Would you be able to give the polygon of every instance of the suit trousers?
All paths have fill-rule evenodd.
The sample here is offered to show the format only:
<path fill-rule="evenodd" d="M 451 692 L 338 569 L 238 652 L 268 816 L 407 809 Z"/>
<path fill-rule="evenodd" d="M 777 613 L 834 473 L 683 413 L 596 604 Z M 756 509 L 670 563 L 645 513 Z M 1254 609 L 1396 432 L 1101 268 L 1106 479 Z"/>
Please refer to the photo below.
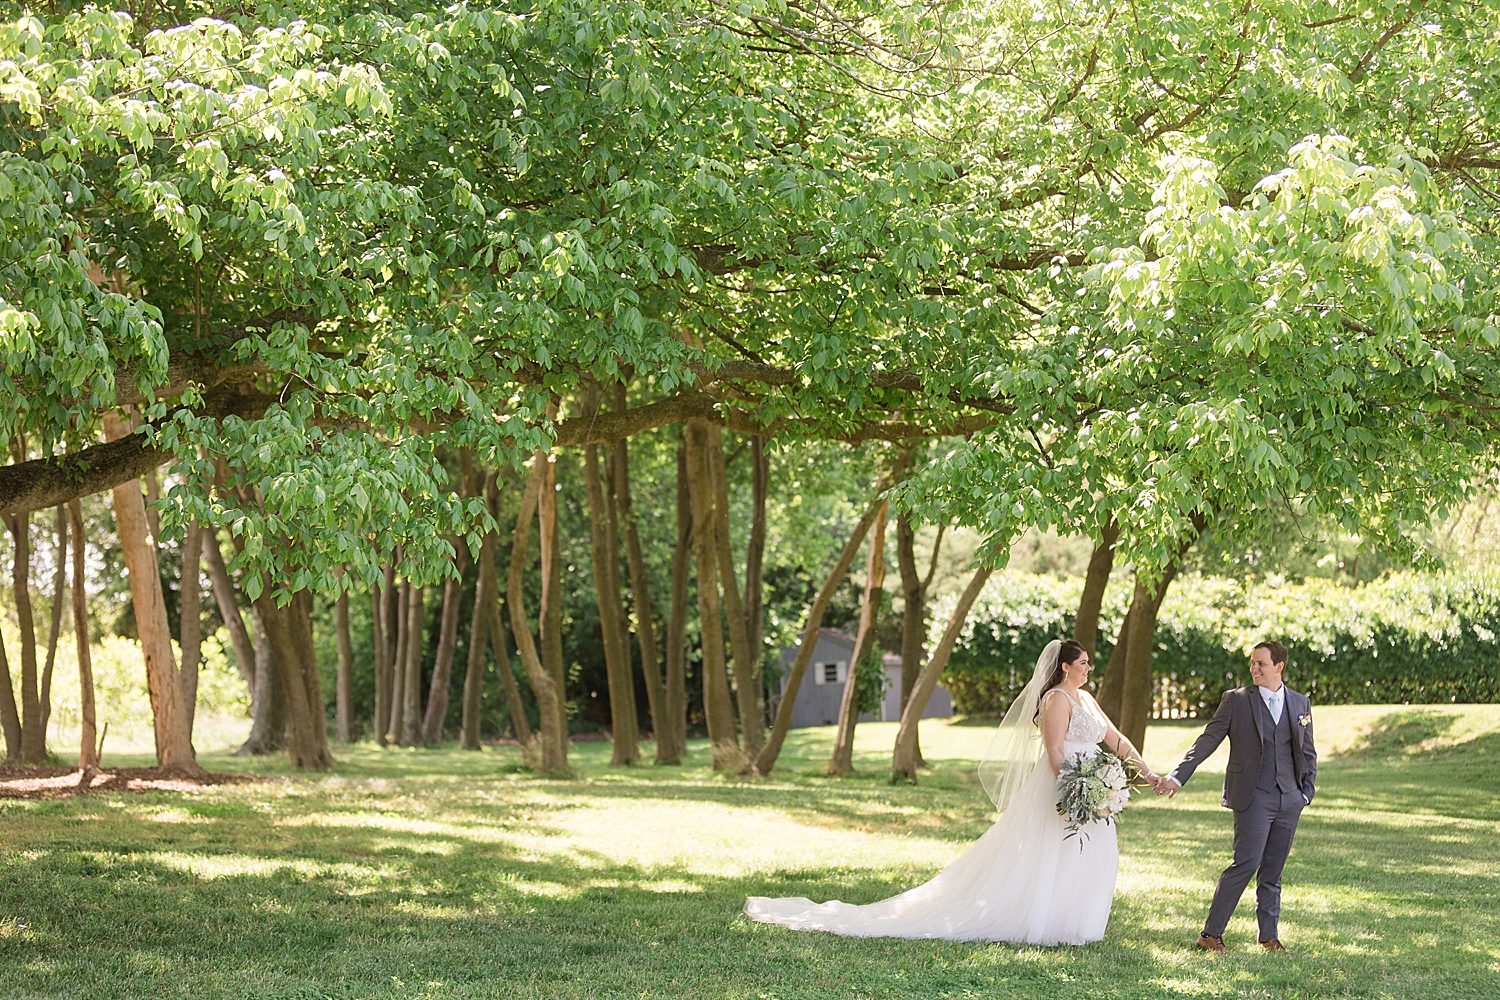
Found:
<path fill-rule="evenodd" d="M 1257 877 L 1257 917 L 1260 942 L 1277 939 L 1282 873 L 1305 802 L 1300 792 L 1265 791 L 1257 788 L 1248 807 L 1234 811 L 1233 863 L 1223 872 L 1216 888 L 1204 929 L 1206 935 L 1221 937 L 1252 875 Z"/>

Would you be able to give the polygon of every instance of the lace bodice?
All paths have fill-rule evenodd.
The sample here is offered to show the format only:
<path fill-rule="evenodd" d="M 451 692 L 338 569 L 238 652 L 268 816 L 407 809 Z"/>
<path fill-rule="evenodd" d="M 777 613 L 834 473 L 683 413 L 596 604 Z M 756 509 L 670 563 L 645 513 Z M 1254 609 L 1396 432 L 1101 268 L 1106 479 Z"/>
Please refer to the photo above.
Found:
<path fill-rule="evenodd" d="M 1068 727 L 1063 740 L 1064 756 L 1070 756 L 1078 752 L 1093 751 L 1106 734 L 1105 725 L 1078 699 L 1059 688 L 1053 690 L 1072 702 L 1072 711 Z"/>

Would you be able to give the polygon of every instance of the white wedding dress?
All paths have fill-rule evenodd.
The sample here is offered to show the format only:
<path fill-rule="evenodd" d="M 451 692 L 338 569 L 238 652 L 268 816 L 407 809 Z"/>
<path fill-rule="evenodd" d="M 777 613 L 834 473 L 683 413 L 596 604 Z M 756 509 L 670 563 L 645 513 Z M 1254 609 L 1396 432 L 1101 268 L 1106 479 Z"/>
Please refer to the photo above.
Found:
<path fill-rule="evenodd" d="M 1043 945 L 1083 944 L 1103 939 L 1111 909 L 1119 861 L 1115 825 L 1095 821 L 1070 838 L 1057 808 L 1056 778 L 1044 754 L 1012 801 L 992 827 L 962 855 L 927 883 L 877 903 L 856 905 L 834 900 L 819 905 L 806 898 L 749 897 L 744 910 L 752 919 L 796 929 L 825 931 L 845 936 L 917 938 L 1023 943 Z M 1079 754 L 1092 757 L 1105 733 L 1102 710 L 1086 693 L 1082 702 L 1058 688 L 1074 704 L 1063 746 L 1065 760 Z"/>

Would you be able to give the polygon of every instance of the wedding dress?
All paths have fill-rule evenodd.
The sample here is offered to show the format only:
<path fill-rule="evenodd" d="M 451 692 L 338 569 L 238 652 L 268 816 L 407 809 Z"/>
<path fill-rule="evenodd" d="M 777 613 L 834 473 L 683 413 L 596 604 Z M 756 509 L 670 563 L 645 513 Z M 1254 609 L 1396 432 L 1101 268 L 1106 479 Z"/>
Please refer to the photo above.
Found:
<path fill-rule="evenodd" d="M 934 938 L 967 941 L 996 941 L 1049 945 L 1089 943 L 1103 939 L 1111 908 L 1118 865 L 1116 830 L 1112 823 L 1091 822 L 1070 838 L 1057 808 L 1056 778 L 1044 753 L 1014 794 L 996 823 L 955 861 L 927 883 L 877 903 L 856 905 L 834 900 L 819 905 L 806 898 L 749 897 L 744 911 L 753 919 L 797 929 L 818 930 L 854 937 Z M 1080 700 L 1057 687 L 1048 695 L 1069 697 L 1073 709 L 1063 745 L 1064 757 L 1095 755 L 1106 732 L 1098 705 L 1086 695 Z"/>

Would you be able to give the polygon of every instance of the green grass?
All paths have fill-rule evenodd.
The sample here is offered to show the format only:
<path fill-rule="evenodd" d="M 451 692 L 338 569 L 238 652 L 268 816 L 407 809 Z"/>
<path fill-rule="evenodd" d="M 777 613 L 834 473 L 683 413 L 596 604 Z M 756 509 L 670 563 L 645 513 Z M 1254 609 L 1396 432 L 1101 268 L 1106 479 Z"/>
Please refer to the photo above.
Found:
<path fill-rule="evenodd" d="M 1259 954 L 1248 895 L 1226 937 L 1233 954 L 1210 958 L 1190 949 L 1229 847 L 1230 814 L 1218 807 L 1219 760 L 1174 801 L 1140 800 L 1121 820 L 1121 876 L 1107 941 L 1089 947 L 1051 949 L 938 942 L 841 939 L 749 923 L 738 911 L 748 893 L 873 901 L 927 879 L 985 829 L 991 816 L 972 770 L 989 728 L 928 721 L 923 738 L 933 769 L 915 789 L 884 783 L 892 725 L 861 725 L 856 779 L 819 778 L 831 731 L 797 731 L 773 780 L 727 781 L 708 774 L 701 744 L 686 768 L 608 769 L 606 744 L 576 746 L 577 781 L 538 781 L 519 771 L 513 750 L 382 751 L 369 745 L 341 748 L 333 775 L 289 776 L 278 763 L 204 754 L 211 769 L 261 772 L 273 780 L 185 794 L 112 795 L 61 801 L 0 801 L 0 998 L 726 997 L 741 998 L 1188 996 L 1495 998 L 1500 990 L 1500 707 L 1324 708 L 1317 713 L 1325 759 L 1317 804 L 1305 814 L 1287 874 L 1282 927 L 1291 955 Z M 1151 730 L 1147 756 L 1165 765 L 1193 738 L 1195 726 L 1171 723 Z"/>

